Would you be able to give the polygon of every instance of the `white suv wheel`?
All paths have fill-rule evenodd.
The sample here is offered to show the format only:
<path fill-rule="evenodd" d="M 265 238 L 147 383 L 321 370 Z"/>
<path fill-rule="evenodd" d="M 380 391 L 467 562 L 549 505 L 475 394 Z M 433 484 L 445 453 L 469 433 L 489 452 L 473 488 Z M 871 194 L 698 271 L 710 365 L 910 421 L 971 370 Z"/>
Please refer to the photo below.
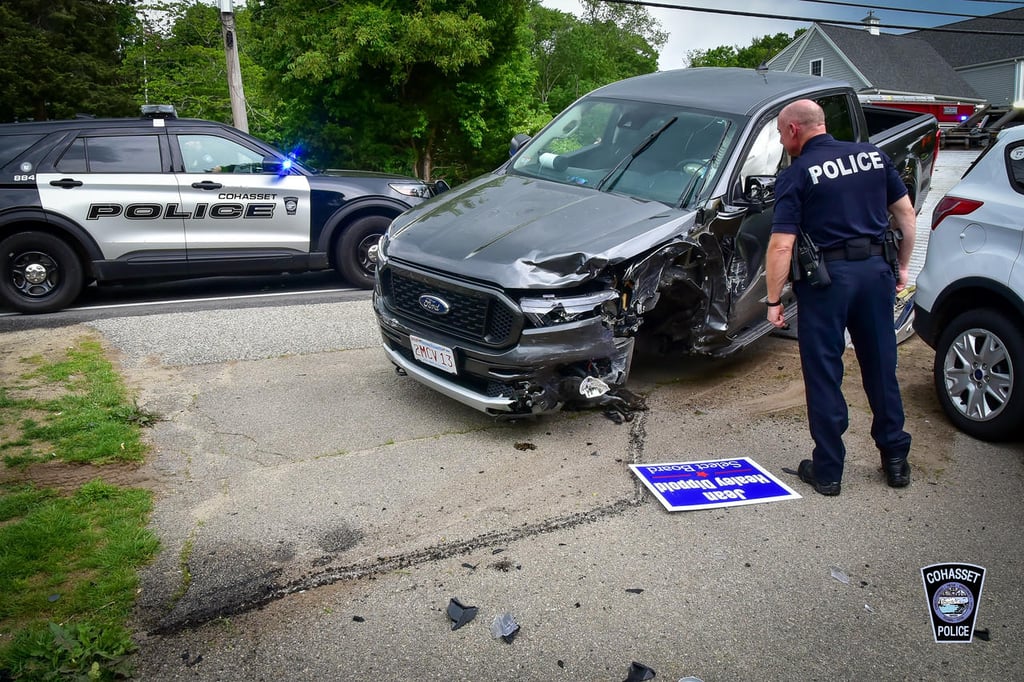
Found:
<path fill-rule="evenodd" d="M 938 341 L 934 368 L 936 389 L 944 410 L 957 427 L 971 435 L 984 440 L 1004 440 L 1019 432 L 1024 414 L 1024 390 L 1017 381 L 1024 363 L 1024 340 L 1019 329 L 997 310 L 977 310 L 961 314 L 948 326 Z"/>

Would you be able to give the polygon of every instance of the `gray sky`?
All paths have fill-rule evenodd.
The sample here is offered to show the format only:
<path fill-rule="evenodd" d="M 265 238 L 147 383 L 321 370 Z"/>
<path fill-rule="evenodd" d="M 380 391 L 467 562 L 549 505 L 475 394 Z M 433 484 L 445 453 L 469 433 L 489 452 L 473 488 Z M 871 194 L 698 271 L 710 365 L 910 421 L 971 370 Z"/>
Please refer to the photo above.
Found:
<path fill-rule="evenodd" d="M 859 21 L 868 14 L 867 7 L 850 7 L 797 0 L 657 0 L 659 3 L 787 16 L 806 17 L 807 21 L 787 21 L 655 8 L 649 10 L 669 35 L 660 57 L 659 68 L 663 70 L 685 67 L 688 50 L 714 48 L 722 45 L 747 46 L 756 38 L 781 32 L 791 34 L 799 28 L 807 28 L 813 20 Z M 964 12 L 975 15 L 985 15 L 1024 7 L 1024 3 L 1009 4 L 968 0 L 870 0 L 866 5 L 948 12 Z M 874 13 L 882 23 L 918 27 L 928 27 L 957 22 L 963 18 L 914 13 L 893 9 L 873 9 Z M 581 6 L 580 0 L 542 0 L 543 6 L 577 14 Z M 900 33 L 905 31 L 882 31 Z"/>

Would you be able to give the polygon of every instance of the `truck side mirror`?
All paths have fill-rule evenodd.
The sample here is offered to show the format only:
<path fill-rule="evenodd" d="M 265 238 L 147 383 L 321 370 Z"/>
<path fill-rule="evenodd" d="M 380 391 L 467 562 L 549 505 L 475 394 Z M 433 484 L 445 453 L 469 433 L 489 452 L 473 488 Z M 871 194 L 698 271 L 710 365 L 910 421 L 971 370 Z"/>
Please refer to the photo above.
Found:
<path fill-rule="evenodd" d="M 514 136 L 510 142 L 509 151 L 509 156 L 511 157 L 515 155 L 521 147 L 527 143 L 531 138 L 531 136 L 523 133 L 521 133 Z"/>
<path fill-rule="evenodd" d="M 750 176 L 746 178 L 743 192 L 741 204 L 759 212 L 763 210 L 775 201 L 775 184 L 776 180 L 775 176 Z"/>

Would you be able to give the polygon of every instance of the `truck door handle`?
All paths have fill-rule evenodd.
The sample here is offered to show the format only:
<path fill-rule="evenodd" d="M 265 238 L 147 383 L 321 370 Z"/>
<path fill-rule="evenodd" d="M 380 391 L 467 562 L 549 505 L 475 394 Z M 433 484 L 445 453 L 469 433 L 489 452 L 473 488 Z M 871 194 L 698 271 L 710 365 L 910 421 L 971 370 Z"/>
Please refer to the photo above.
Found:
<path fill-rule="evenodd" d="M 209 190 L 213 190 L 222 188 L 222 184 L 209 181 L 198 182 L 192 183 L 192 187 L 196 189 Z"/>
<path fill-rule="evenodd" d="M 54 180 L 50 182 L 50 185 L 67 189 L 84 185 L 82 182 L 71 178 L 63 178 L 59 180 Z"/>

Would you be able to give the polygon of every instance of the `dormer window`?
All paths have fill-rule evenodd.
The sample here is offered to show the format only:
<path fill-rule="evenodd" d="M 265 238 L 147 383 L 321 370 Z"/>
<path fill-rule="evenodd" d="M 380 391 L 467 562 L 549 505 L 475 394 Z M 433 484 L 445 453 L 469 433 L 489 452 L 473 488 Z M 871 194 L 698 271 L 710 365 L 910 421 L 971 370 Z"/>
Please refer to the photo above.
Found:
<path fill-rule="evenodd" d="M 823 61 L 821 58 L 810 60 L 810 74 L 814 76 L 822 76 L 822 69 Z"/>

